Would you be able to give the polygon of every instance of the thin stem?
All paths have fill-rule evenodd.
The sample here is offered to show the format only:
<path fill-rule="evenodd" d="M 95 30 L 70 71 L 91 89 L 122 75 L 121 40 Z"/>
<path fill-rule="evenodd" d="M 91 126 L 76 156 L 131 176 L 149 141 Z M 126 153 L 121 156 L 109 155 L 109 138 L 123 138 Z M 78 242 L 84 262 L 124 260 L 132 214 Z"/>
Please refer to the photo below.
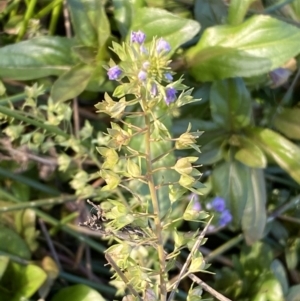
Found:
<path fill-rule="evenodd" d="M 148 179 L 148 185 L 151 197 L 154 215 L 155 230 L 157 238 L 157 242 L 158 252 L 160 267 L 160 297 L 161 301 L 165 301 L 167 297 L 167 292 L 166 285 L 164 277 L 165 277 L 165 273 L 166 267 L 164 249 L 163 247 L 162 228 L 160 217 L 160 211 L 158 199 L 153 176 L 152 166 L 151 145 L 150 141 L 151 135 L 150 120 L 149 116 L 145 113 L 145 121 L 147 129 L 145 136 L 146 154 L 146 160 Z"/>
<path fill-rule="evenodd" d="M 192 260 L 194 253 L 199 250 L 199 248 L 207 230 L 213 218 L 212 216 L 211 218 L 197 239 L 188 257 L 179 274 L 177 281 L 174 283 L 171 294 L 169 296 L 168 301 L 172 301 L 178 286 L 184 275 L 185 275 Z"/>
<path fill-rule="evenodd" d="M 62 7 L 62 3 L 61 1 L 58 5 L 54 6 L 52 11 L 50 24 L 49 27 L 49 33 L 50 35 L 54 35 L 56 30 L 57 25 L 60 13 Z"/>
<path fill-rule="evenodd" d="M 112 258 L 107 252 L 105 255 L 105 257 L 109 263 L 113 268 L 119 276 L 124 282 L 127 286 L 131 293 L 141 301 L 143 301 L 142 300 L 141 296 L 137 293 L 127 278 L 122 272 Z"/>
<path fill-rule="evenodd" d="M 31 0 L 25 14 L 24 19 L 17 38 L 17 41 L 20 41 L 23 37 L 26 32 L 27 28 L 29 22 L 31 17 L 33 16 L 35 7 L 37 2 L 37 0 Z"/>

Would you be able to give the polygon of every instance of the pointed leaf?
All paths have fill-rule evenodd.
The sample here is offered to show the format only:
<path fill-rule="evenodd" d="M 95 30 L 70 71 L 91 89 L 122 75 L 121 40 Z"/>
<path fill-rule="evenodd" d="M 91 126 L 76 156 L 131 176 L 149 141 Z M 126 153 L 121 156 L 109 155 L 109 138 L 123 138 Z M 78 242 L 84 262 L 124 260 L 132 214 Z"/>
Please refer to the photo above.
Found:
<path fill-rule="evenodd" d="M 254 168 L 265 168 L 267 164 L 267 160 L 265 155 L 261 149 L 250 139 L 244 136 L 239 136 L 238 138 L 240 145 L 240 149 L 236 152 L 235 157 L 235 159 L 248 166 Z"/>
<path fill-rule="evenodd" d="M 194 37 L 198 32 L 200 28 L 199 23 L 193 20 L 189 19 L 185 19 L 180 17 L 165 10 L 156 8 L 143 8 L 139 9 L 132 25 L 132 30 L 138 31 L 142 28 L 147 37 L 147 41 L 150 42 L 154 36 L 161 37 L 168 41 L 173 51 L 184 43 L 188 41 Z"/>
<path fill-rule="evenodd" d="M 252 111 L 252 104 L 250 95 L 242 79 L 238 78 L 234 79 L 230 79 L 221 81 L 214 82 L 211 88 L 210 95 L 210 105 L 212 117 L 216 124 L 228 130 L 236 130 L 243 127 L 249 125 L 251 117 Z"/>
<path fill-rule="evenodd" d="M 113 0 L 114 10 L 114 18 L 116 22 L 118 29 L 124 39 L 129 32 L 129 30 L 133 21 L 137 16 L 137 10 L 142 7 L 144 6 L 144 0 L 123 1 L 117 0 Z"/>
<path fill-rule="evenodd" d="M 300 140 L 300 121 L 299 123 L 300 115 L 300 108 L 281 108 L 280 112 L 279 113 L 275 115 L 275 117 L 273 121 L 275 127 L 282 133 L 286 136 L 291 139 L 295 139 Z"/>
<path fill-rule="evenodd" d="M 252 2 L 257 1 L 255 0 L 246 0 L 242 1 L 238 0 L 232 0 L 230 3 L 229 7 L 228 18 L 228 23 L 231 25 L 237 25 L 243 22 L 243 20 L 246 14 L 248 9 Z"/>
<path fill-rule="evenodd" d="M 94 68 L 88 65 L 78 64 L 80 65 L 75 66 L 68 71 L 57 79 L 53 85 L 51 92 L 51 96 L 54 102 L 60 102 L 64 101 L 69 100 L 77 96 L 85 90 L 92 75 Z"/>
<path fill-rule="evenodd" d="M 248 184 L 248 191 L 246 205 L 242 218 L 242 227 L 245 238 L 248 244 L 252 244 L 254 243 L 263 237 L 265 227 L 267 218 L 266 209 L 266 191 L 264 175 L 263 170 L 259 169 L 249 169 L 250 177 Z"/>
<path fill-rule="evenodd" d="M 225 25 L 211 27 L 206 30 L 196 46 L 190 49 L 186 54 L 186 58 L 189 65 L 191 74 L 198 80 L 203 81 L 213 81 L 217 79 L 222 79 L 230 77 L 250 77 L 263 74 L 283 65 L 286 61 L 295 56 L 300 52 L 300 32 L 297 27 L 268 16 L 258 15 L 250 18 L 245 22 L 237 26 Z"/>
<path fill-rule="evenodd" d="M 79 301 L 105 301 L 105 299 L 95 290 L 85 285 L 81 284 L 77 284 L 77 285 L 70 286 L 62 289 L 50 300 L 53 301 L 62 301 L 66 300 Z"/>
<path fill-rule="evenodd" d="M 17 80 L 28 80 L 35 79 L 52 75 L 60 75 L 69 69 L 74 63 L 74 58 L 72 55 L 71 48 L 74 44 L 74 40 L 60 37 L 44 36 L 13 44 L 0 48 L 0 76 L 3 78 L 9 78 Z"/>
<path fill-rule="evenodd" d="M 243 215 L 248 195 L 248 187 L 249 183 L 250 171 L 248 167 L 242 164 L 237 161 L 230 161 L 221 163 L 214 168 L 212 175 L 212 184 L 216 195 L 220 196 L 226 200 L 228 207 L 233 217 L 233 223 L 236 227 L 239 226 L 240 221 Z"/>
<path fill-rule="evenodd" d="M 300 148 L 279 134 L 269 129 L 253 128 L 254 129 L 249 129 L 249 133 L 254 141 L 269 155 L 275 160 L 277 164 L 289 174 L 296 182 L 300 183 Z"/>

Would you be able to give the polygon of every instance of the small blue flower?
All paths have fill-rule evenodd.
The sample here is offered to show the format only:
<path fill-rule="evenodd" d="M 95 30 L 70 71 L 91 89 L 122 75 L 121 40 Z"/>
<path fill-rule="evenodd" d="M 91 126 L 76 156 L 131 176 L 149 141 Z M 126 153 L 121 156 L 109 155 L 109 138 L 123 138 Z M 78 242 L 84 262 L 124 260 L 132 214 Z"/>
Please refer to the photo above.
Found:
<path fill-rule="evenodd" d="M 131 42 L 134 43 L 143 44 L 146 38 L 145 32 L 144 34 L 143 32 L 139 30 L 139 31 L 136 32 L 132 31 L 131 34 Z"/>
<path fill-rule="evenodd" d="M 150 92 L 152 96 L 157 96 L 158 92 L 157 86 L 156 83 L 152 83 L 151 85 L 151 89 Z"/>
<path fill-rule="evenodd" d="M 226 204 L 224 199 L 220 197 L 215 197 L 211 202 L 206 205 L 207 209 L 213 209 L 218 212 L 223 212 L 226 208 Z"/>
<path fill-rule="evenodd" d="M 174 102 L 176 99 L 176 94 L 177 92 L 175 88 L 171 87 L 170 87 L 166 89 L 166 92 L 165 101 L 168 106 L 169 104 Z"/>
<path fill-rule="evenodd" d="M 229 210 L 227 209 L 225 210 L 221 213 L 221 215 L 219 219 L 219 226 L 225 226 L 232 221 L 232 216 Z"/>
<path fill-rule="evenodd" d="M 119 67 L 119 65 L 118 67 L 117 65 L 112 67 L 108 70 L 107 74 L 110 80 L 117 80 L 122 73 L 122 71 Z"/>
<path fill-rule="evenodd" d="M 164 75 L 166 79 L 166 80 L 171 81 L 173 80 L 173 76 L 169 73 L 165 73 Z"/>
<path fill-rule="evenodd" d="M 147 49 L 144 45 L 141 45 L 140 48 L 140 52 L 147 55 L 148 54 L 148 50 Z"/>
<path fill-rule="evenodd" d="M 147 78 L 147 72 L 146 72 L 143 70 L 141 70 L 138 75 L 139 80 L 141 81 L 145 81 Z"/>
<path fill-rule="evenodd" d="M 159 53 L 163 51 L 168 52 L 171 50 L 171 47 L 169 43 L 165 40 L 161 38 L 160 40 L 159 38 L 159 40 L 156 47 L 157 52 Z"/>

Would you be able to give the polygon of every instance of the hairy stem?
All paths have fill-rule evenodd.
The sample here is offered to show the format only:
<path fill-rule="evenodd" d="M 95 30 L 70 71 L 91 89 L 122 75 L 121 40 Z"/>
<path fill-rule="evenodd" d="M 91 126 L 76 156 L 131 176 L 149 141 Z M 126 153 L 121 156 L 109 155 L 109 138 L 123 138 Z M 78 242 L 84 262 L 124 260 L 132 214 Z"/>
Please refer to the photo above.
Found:
<path fill-rule="evenodd" d="M 145 117 L 145 121 L 147 128 L 145 136 L 146 154 L 146 160 L 148 181 L 148 185 L 150 192 L 153 209 L 154 214 L 155 230 L 157 238 L 157 242 L 158 252 L 160 267 L 160 297 L 161 301 L 165 301 L 167 297 L 167 292 L 165 280 L 165 266 L 166 268 L 164 249 L 163 247 L 162 228 L 160 217 L 160 212 L 158 199 L 153 176 L 152 164 L 151 147 L 151 141 L 150 143 L 151 134 L 150 119 L 146 112 Z"/>

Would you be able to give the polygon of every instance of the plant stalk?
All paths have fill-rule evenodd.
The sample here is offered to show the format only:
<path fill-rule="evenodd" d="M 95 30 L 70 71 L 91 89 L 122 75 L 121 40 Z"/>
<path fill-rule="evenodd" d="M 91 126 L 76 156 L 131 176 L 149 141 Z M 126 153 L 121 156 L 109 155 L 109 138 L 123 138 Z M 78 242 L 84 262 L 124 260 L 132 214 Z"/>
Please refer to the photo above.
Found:
<path fill-rule="evenodd" d="M 158 199 L 153 176 L 152 164 L 151 149 L 151 145 L 150 141 L 151 137 L 151 129 L 150 118 L 145 111 L 145 121 L 147 129 L 145 136 L 146 154 L 147 176 L 147 180 L 152 202 L 154 216 L 155 230 L 157 238 L 157 242 L 158 252 L 160 267 L 160 301 L 166 301 L 167 296 L 167 292 L 165 280 L 165 273 L 166 267 L 164 249 L 163 247 L 162 228 L 160 217 L 160 212 Z"/>

